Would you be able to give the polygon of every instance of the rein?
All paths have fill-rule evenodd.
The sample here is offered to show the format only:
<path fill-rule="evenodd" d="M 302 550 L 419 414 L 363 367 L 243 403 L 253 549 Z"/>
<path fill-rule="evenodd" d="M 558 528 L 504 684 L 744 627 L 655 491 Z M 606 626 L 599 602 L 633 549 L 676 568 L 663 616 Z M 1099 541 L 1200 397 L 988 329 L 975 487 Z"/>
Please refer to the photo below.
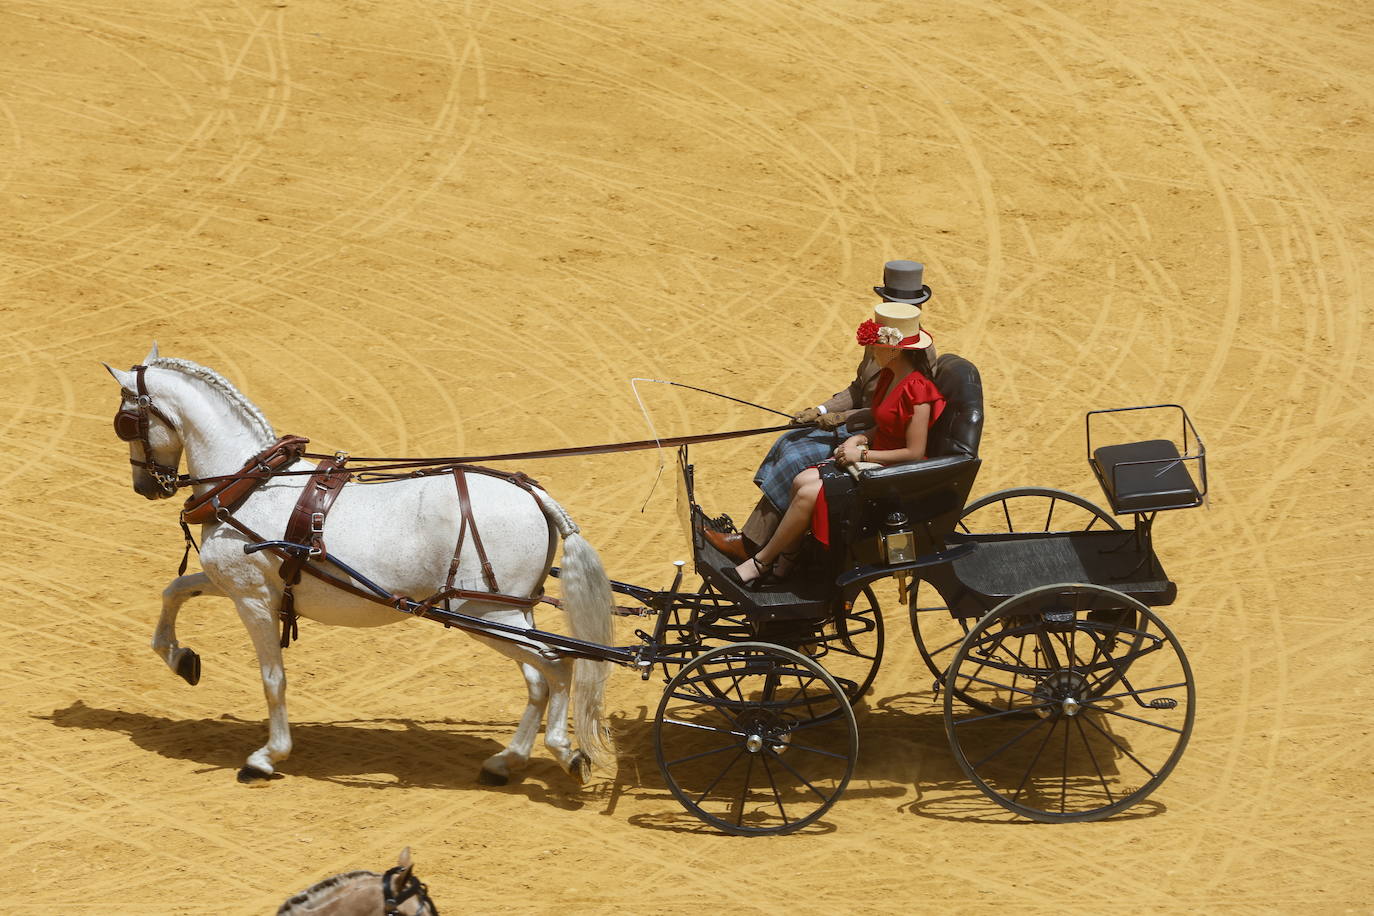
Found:
<path fill-rule="evenodd" d="M 488 461 L 525 460 L 625 452 L 725 440 L 779 432 L 796 427 L 788 425 L 674 437 L 520 452 L 494 454 L 429 458 L 362 457 L 350 456 L 350 463 L 373 465 L 355 470 L 355 479 L 366 482 L 426 476 L 451 472 L 456 467 Z M 246 469 L 235 474 L 199 477 L 183 475 L 176 480 L 176 487 L 240 480 Z M 273 470 L 269 477 L 316 476 L 328 472 L 317 469 L 295 471 Z M 301 452 L 299 457 L 310 459 L 331 459 L 335 454 Z M 385 474 L 380 472 L 409 469 L 409 473 Z"/>

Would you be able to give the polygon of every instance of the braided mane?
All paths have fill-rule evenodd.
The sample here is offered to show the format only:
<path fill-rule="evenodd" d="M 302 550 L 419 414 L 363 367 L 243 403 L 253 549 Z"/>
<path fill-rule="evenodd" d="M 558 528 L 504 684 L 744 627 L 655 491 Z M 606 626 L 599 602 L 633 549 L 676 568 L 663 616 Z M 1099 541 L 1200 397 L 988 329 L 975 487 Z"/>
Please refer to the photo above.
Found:
<path fill-rule="evenodd" d="M 151 367 L 168 369 L 200 380 L 227 397 L 230 402 L 244 413 L 252 425 L 256 426 L 263 435 L 263 444 L 265 445 L 275 440 L 276 436 L 273 428 L 260 409 L 250 401 L 231 383 L 216 371 L 185 359 L 168 357 L 156 357 L 147 363 Z"/>
<path fill-rule="evenodd" d="M 296 894 L 284 902 L 277 912 L 277 916 L 289 916 L 292 910 L 299 905 L 311 902 L 313 898 L 331 891 L 344 884 L 351 883 L 357 879 L 365 877 L 379 879 L 383 876 L 367 870 L 357 870 L 350 872 L 337 874 L 321 881 L 301 892 Z"/>

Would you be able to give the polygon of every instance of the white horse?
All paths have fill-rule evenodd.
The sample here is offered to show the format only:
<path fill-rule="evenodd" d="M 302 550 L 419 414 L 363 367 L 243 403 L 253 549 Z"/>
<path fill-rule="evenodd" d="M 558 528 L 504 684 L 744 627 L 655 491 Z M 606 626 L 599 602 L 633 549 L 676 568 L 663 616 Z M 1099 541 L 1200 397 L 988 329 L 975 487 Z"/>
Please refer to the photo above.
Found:
<path fill-rule="evenodd" d="M 390 591 L 422 600 L 445 587 L 460 527 L 461 511 L 454 481 L 447 474 L 430 477 L 347 484 L 331 508 L 325 533 L 329 552 Z M 248 538 L 227 524 L 211 520 L 200 528 L 201 573 L 179 576 L 167 586 L 151 647 L 172 670 L 194 685 L 199 678 L 200 658 L 176 639 L 175 622 L 182 603 L 196 596 L 219 596 L 231 599 L 255 646 L 269 711 L 269 741 L 249 756 L 237 779 L 248 784 L 264 784 L 291 752 L 282 652 L 275 627 L 283 589 L 277 558 L 266 552 L 244 555 Z M 562 569 L 564 605 L 573 637 L 605 645 L 612 639 L 612 593 L 599 557 L 561 506 L 536 487 L 528 491 L 502 478 L 472 473 L 468 478 L 472 515 L 502 591 L 513 596 L 537 595 L 552 565 L 554 528 L 564 538 Z M 260 410 L 217 372 L 186 360 L 159 357 L 155 344 L 145 360 L 144 384 L 155 410 L 148 413 L 147 438 L 154 462 L 175 470 L 182 456 L 193 479 L 231 474 L 278 438 Z M 501 785 L 528 760 L 547 707 L 546 745 L 563 768 L 585 783 L 593 766 L 610 768 L 615 756 L 603 709 L 607 663 L 580 659 L 571 664 L 536 641 L 474 637 L 513 659 L 522 670 L 529 699 L 510 744 L 482 763 L 481 782 Z M 296 613 L 325 624 L 364 627 L 393 623 L 411 616 L 352 594 L 306 575 L 295 588 Z M 277 476 L 258 488 L 233 515 L 264 538 L 278 538 L 309 476 Z M 453 610 L 509 625 L 533 627 L 529 609 L 475 600 L 456 602 Z M 152 500 L 172 495 L 149 469 L 141 442 L 130 441 L 134 491 Z M 466 536 L 454 585 L 484 589 L 472 535 Z M 137 375 L 105 366 L 123 388 L 122 410 L 134 410 Z M 571 700 L 579 748 L 573 748 L 567 724 Z M 300 460 L 290 470 L 309 470 L 314 465 Z M 196 485 L 197 496 L 209 487 Z"/>

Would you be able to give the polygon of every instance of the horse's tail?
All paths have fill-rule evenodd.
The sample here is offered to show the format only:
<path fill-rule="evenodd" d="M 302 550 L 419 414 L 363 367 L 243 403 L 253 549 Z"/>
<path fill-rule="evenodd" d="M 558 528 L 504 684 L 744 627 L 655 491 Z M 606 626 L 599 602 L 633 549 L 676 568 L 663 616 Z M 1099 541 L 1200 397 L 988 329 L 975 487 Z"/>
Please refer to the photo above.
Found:
<path fill-rule="evenodd" d="M 545 492 L 536 488 L 531 491 L 564 541 L 560 580 L 563 586 L 565 612 L 574 638 L 602 645 L 610 645 L 613 635 L 613 602 L 609 579 L 597 552 L 580 534 L 580 529 L 563 508 Z M 610 670 L 610 663 L 578 658 L 575 662 L 572 695 L 575 730 L 579 746 L 588 756 L 594 766 L 612 770 L 616 757 L 612 735 L 604 713 L 605 684 Z"/>

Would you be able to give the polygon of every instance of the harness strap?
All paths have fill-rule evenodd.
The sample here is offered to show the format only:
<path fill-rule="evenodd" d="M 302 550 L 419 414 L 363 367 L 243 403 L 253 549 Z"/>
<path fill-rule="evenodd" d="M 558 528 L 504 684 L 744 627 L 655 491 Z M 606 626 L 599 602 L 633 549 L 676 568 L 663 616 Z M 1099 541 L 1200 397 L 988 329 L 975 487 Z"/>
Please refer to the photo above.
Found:
<path fill-rule="evenodd" d="M 236 508 L 277 471 L 294 463 L 301 458 L 309 439 L 304 437 L 289 435 L 280 438 L 261 452 L 248 459 L 238 472 L 218 479 L 218 483 L 199 497 L 191 496 L 182 507 L 181 520 L 187 524 L 203 524 L 215 519 L 220 506 L 230 511 Z"/>
<path fill-rule="evenodd" d="M 347 456 L 340 453 L 321 462 L 317 469 L 321 472 L 304 487 L 293 509 L 285 529 L 284 540 L 311 547 L 309 557 L 297 553 L 287 554 L 278 570 L 284 584 L 283 594 L 279 612 L 281 623 L 281 647 L 286 648 L 298 635 L 298 626 L 294 606 L 294 585 L 300 581 L 301 571 L 310 557 L 325 555 L 324 524 L 329 511 L 343 487 L 352 476 L 352 472 L 344 468 Z"/>
<path fill-rule="evenodd" d="M 460 528 L 457 543 L 446 584 L 446 589 L 453 589 L 453 580 L 460 563 L 460 556 L 466 532 L 470 530 L 474 547 L 478 555 L 485 581 L 492 592 L 499 592 L 499 586 L 485 550 L 471 510 L 471 503 L 464 467 L 454 467 L 453 475 L 459 499 L 461 518 Z"/>

